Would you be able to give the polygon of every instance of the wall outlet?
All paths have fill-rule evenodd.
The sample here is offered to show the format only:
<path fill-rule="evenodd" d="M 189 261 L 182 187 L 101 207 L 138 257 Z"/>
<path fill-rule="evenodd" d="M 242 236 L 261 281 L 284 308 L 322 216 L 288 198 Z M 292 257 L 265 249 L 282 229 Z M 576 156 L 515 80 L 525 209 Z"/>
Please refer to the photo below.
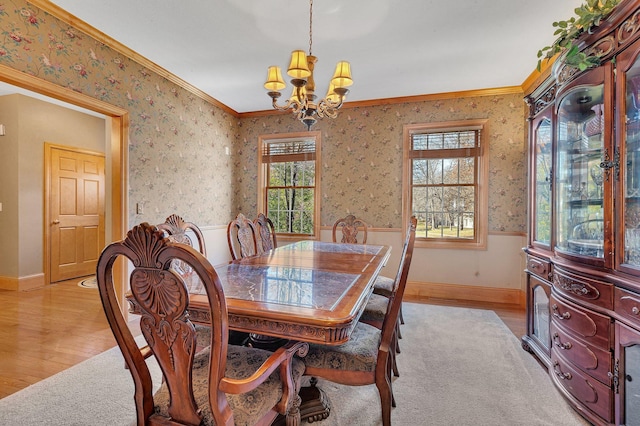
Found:
<path fill-rule="evenodd" d="M 2 204 L 0 201 L 0 213 L 2 210 Z"/>
<path fill-rule="evenodd" d="M 143 204 L 141 203 L 136 203 L 136 214 L 142 214 L 144 213 Z"/>

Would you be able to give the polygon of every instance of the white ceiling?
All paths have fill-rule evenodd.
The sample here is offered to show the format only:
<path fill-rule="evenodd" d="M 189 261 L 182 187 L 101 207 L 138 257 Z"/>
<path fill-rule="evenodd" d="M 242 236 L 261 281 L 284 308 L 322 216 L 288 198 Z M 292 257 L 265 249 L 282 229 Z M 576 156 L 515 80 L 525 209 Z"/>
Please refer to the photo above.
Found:
<path fill-rule="evenodd" d="M 347 100 L 358 101 L 521 85 L 536 67 L 538 50 L 554 41 L 552 22 L 569 19 L 584 0 L 380 0 L 316 0 L 313 9 L 313 54 L 318 57 L 315 74 L 317 93 L 323 95 L 338 60 L 350 60 L 354 81 Z M 271 102 L 263 86 L 268 65 L 280 65 L 285 73 L 290 53 L 294 49 L 309 50 L 309 3 L 304 0 L 187 0 L 182 2 L 165 0 L 113 0 L 100 2 L 81 0 L 51 0 L 62 8 L 238 112 L 269 110 Z"/>

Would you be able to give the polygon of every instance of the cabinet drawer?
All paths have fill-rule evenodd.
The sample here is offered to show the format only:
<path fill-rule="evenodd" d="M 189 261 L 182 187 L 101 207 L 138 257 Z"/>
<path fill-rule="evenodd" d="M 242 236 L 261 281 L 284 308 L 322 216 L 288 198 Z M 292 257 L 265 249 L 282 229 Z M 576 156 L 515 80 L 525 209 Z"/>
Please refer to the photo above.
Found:
<path fill-rule="evenodd" d="M 597 313 L 569 302 L 561 300 L 552 293 L 551 300 L 551 306 L 552 324 L 555 324 L 563 330 L 567 331 L 588 343 L 602 349 L 607 350 L 611 347 L 610 337 L 611 321 L 610 317 Z"/>
<path fill-rule="evenodd" d="M 640 329 L 640 295 L 619 288 L 615 288 L 615 312 L 631 322 L 631 325 Z"/>
<path fill-rule="evenodd" d="M 527 270 L 532 273 L 544 279 L 545 280 L 549 280 L 549 274 L 551 270 L 551 266 L 549 262 L 529 255 L 527 257 Z"/>
<path fill-rule="evenodd" d="M 602 418 L 607 422 L 613 422 L 613 409 L 612 405 L 613 393 L 612 389 L 587 375 L 564 360 L 555 352 L 557 348 L 553 347 L 551 353 L 551 363 L 550 374 L 553 376 L 555 383 L 562 387 L 578 400 L 586 407 Z"/>
<path fill-rule="evenodd" d="M 585 343 L 577 339 L 560 329 L 556 324 L 552 323 L 551 328 L 551 334 L 552 344 L 557 354 L 573 364 L 584 372 L 608 386 L 610 385 L 610 379 L 607 374 L 611 371 L 611 352 Z"/>
<path fill-rule="evenodd" d="M 573 299 L 598 306 L 609 310 L 613 310 L 613 292 L 614 286 L 610 283 L 584 277 L 570 273 L 559 268 L 555 268 L 553 276 L 553 287 L 560 293 L 571 299 Z"/>

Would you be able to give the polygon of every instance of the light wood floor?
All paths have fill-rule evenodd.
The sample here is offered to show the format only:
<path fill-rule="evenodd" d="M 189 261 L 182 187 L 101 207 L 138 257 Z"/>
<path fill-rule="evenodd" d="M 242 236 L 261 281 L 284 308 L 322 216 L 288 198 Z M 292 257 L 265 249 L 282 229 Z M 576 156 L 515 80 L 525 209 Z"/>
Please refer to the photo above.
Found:
<path fill-rule="evenodd" d="M 0 374 L 0 399 L 98 354 L 112 347 L 116 344 L 105 317 L 97 289 L 80 287 L 76 284 L 81 280 L 77 279 L 35 290 L 23 292 L 0 290 Z M 525 333 L 525 314 L 523 309 L 492 304 L 466 303 L 431 299 L 423 302 L 444 305 L 490 309 L 494 310 L 519 339 Z"/>

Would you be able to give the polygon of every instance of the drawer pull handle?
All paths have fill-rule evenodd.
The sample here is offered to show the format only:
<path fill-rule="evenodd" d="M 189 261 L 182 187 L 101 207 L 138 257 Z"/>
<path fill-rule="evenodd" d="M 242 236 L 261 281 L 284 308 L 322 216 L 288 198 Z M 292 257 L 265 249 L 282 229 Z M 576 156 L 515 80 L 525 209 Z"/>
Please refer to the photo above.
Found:
<path fill-rule="evenodd" d="M 559 364 L 556 360 L 553 365 L 554 367 L 554 372 L 559 379 L 564 380 L 571 380 L 572 378 L 572 374 L 570 373 L 563 373 L 560 368 Z"/>
<path fill-rule="evenodd" d="M 559 348 L 564 350 L 568 350 L 572 348 L 572 343 L 570 342 L 562 343 L 558 334 L 559 333 L 554 333 L 553 338 L 554 344 Z"/>
<path fill-rule="evenodd" d="M 561 320 L 569 319 L 571 318 L 571 314 L 570 312 L 566 312 L 561 314 L 558 313 L 558 308 L 557 304 L 553 304 L 552 308 L 553 310 L 553 316 Z"/>
<path fill-rule="evenodd" d="M 631 310 L 632 314 L 637 315 L 640 313 L 640 309 L 638 307 L 634 306 Z"/>

